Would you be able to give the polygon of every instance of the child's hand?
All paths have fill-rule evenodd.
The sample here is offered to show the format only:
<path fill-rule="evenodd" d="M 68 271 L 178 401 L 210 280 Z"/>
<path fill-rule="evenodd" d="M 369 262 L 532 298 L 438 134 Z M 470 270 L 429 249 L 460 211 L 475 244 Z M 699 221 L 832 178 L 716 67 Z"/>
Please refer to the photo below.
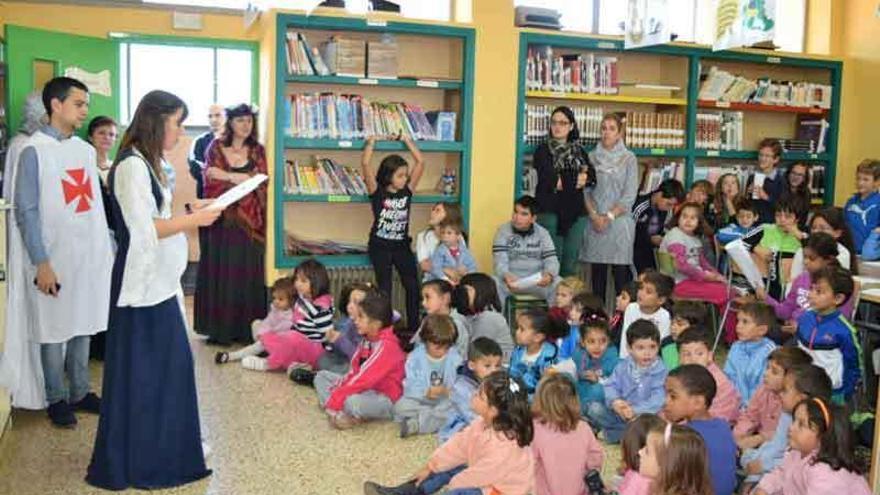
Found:
<path fill-rule="evenodd" d="M 762 464 L 760 460 L 755 460 L 748 463 L 745 468 L 746 474 L 751 475 L 759 475 L 763 470 Z"/>
<path fill-rule="evenodd" d="M 504 275 L 504 281 L 508 288 L 512 289 L 514 284 L 515 284 L 518 279 L 517 277 L 511 274 L 508 274 Z"/>
<path fill-rule="evenodd" d="M 448 389 L 443 386 L 432 386 L 427 390 L 426 397 L 430 399 L 437 399 L 448 395 Z"/>
<path fill-rule="evenodd" d="M 544 273 L 542 277 L 536 284 L 540 287 L 546 287 L 551 283 L 553 278 L 552 275 L 548 274 L 549 273 Z"/>
<path fill-rule="evenodd" d="M 598 382 L 599 378 L 597 374 L 594 370 L 588 370 L 583 373 L 584 380 L 585 378 L 586 380 L 594 383 Z"/>
<path fill-rule="evenodd" d="M 878 228 L 875 228 L 873 232 L 876 233 L 880 234 L 880 227 L 876 227 Z"/>
<path fill-rule="evenodd" d="M 429 477 L 432 473 L 431 469 L 427 465 L 414 474 L 413 478 L 417 485 L 421 485 L 422 482 Z"/>
<path fill-rule="evenodd" d="M 749 435 L 741 438 L 737 440 L 737 446 L 742 450 L 752 449 L 756 448 L 761 445 L 764 441 L 763 436 L 759 434 L 755 435 Z"/>
<path fill-rule="evenodd" d="M 758 301 L 765 301 L 767 296 L 765 287 L 759 287 L 755 289 L 756 297 Z"/>
<path fill-rule="evenodd" d="M 631 406 L 625 401 L 621 399 L 616 399 L 612 404 L 612 409 L 620 416 L 627 421 L 633 416 L 633 412 Z"/>
<path fill-rule="evenodd" d="M 659 246 L 662 242 L 663 238 L 663 236 L 659 235 L 652 235 L 650 239 L 652 244 L 655 246 Z"/>
<path fill-rule="evenodd" d="M 341 333 L 337 331 L 333 328 L 331 328 L 326 331 L 325 336 L 325 340 L 330 343 L 335 343 L 338 339 L 341 334 Z"/>

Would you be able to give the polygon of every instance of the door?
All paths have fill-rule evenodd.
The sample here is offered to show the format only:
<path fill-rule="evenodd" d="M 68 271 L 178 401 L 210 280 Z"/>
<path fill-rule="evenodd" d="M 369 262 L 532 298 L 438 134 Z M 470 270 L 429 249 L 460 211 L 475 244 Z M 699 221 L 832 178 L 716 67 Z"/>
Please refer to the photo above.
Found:
<path fill-rule="evenodd" d="M 117 43 L 112 40 L 30 28 L 8 24 L 5 31 L 8 75 L 8 102 L 7 109 L 11 133 L 14 134 L 20 125 L 22 105 L 27 95 L 34 91 L 41 91 L 43 84 L 53 77 L 64 75 L 67 71 L 74 70 L 100 76 L 102 71 L 108 71 L 109 77 L 106 85 L 100 77 L 94 82 L 90 97 L 89 119 L 99 115 L 110 116 L 118 121 L 119 101 L 119 55 Z M 84 135 L 86 125 L 79 133 Z M 91 82 L 84 81 L 88 87 Z"/>

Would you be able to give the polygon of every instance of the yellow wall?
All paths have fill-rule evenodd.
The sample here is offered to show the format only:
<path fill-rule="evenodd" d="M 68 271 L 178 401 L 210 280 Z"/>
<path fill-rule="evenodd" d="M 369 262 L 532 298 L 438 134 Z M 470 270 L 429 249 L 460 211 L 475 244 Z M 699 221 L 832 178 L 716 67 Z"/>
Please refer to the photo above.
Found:
<path fill-rule="evenodd" d="M 839 136 L 838 171 L 836 178 L 835 204 L 843 204 L 854 191 L 855 168 L 860 161 L 866 158 L 880 158 L 880 142 L 877 138 L 878 120 L 880 113 L 880 96 L 877 92 L 877 85 L 880 80 L 880 20 L 874 15 L 878 5 L 877 0 L 847 0 L 843 2 L 835 2 L 832 25 L 832 55 L 844 59 L 841 124 Z"/>
<path fill-rule="evenodd" d="M 172 29 L 172 11 L 163 9 L 143 8 L 59 5 L 15 2 L 1 2 L 0 7 L 0 28 L 6 23 L 88 36 L 105 37 L 111 32 L 121 32 L 156 35 L 171 35 L 218 38 L 240 40 L 255 40 L 260 37 L 257 29 L 245 30 L 242 15 L 210 14 L 203 14 L 203 29 L 199 31 L 177 30 Z M 64 8 L 63 14 L 59 12 L 58 8 Z"/>

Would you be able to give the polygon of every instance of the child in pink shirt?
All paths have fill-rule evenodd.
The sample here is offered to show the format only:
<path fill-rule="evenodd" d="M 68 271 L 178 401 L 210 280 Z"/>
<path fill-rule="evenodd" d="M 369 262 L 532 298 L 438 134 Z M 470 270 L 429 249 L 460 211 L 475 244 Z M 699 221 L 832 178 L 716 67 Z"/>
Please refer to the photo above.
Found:
<path fill-rule="evenodd" d="M 545 376 L 540 382 L 534 397 L 532 406 L 534 430 L 534 438 L 530 447 L 535 460 L 535 495 L 586 495 L 584 475 L 591 470 L 601 470 L 604 456 L 603 449 L 587 423 L 581 419 L 577 393 L 573 381 L 561 374 L 551 374 Z"/>
<path fill-rule="evenodd" d="M 620 495 L 650 495 L 652 479 L 640 473 L 640 457 L 639 452 L 645 447 L 648 434 L 652 429 L 661 427 L 666 423 L 654 414 L 641 414 L 628 424 L 621 440 L 621 446 L 624 474 L 616 489 Z"/>
<path fill-rule="evenodd" d="M 443 444 L 433 453 L 427 464 L 414 475 L 413 479 L 398 487 L 385 487 L 372 482 L 365 483 L 363 492 L 367 495 L 420 495 L 437 493 L 444 487 L 456 492 L 469 493 L 478 491 L 484 494 L 525 495 L 532 493 L 534 482 L 534 460 L 529 446 L 534 434 L 528 398 L 524 384 L 519 380 L 511 377 L 507 371 L 496 371 L 486 378 L 472 400 L 472 408 L 478 416 L 470 425 Z"/>
<path fill-rule="evenodd" d="M 739 416 L 741 400 L 739 393 L 721 369 L 714 362 L 713 354 L 711 350 L 713 342 L 711 335 L 704 327 L 695 326 L 687 329 L 679 337 L 678 342 L 680 365 L 695 364 L 705 367 L 715 379 L 716 385 L 716 392 L 708 412 L 713 417 L 723 419 L 733 424 Z"/>
<path fill-rule="evenodd" d="M 870 495 L 871 491 L 856 464 L 850 424 L 847 415 L 841 407 L 833 405 L 818 397 L 803 399 L 793 410 L 794 419 L 789 431 L 789 442 L 790 450 L 786 453 L 781 465 L 763 477 L 753 493 L 757 495 L 814 495 L 824 494 Z"/>
<path fill-rule="evenodd" d="M 782 409 L 781 394 L 783 387 L 783 379 L 786 372 L 790 369 L 798 366 L 811 364 L 812 359 L 805 351 L 796 347 L 779 347 L 768 356 L 768 365 L 764 374 L 763 383 L 758 389 L 737 421 L 733 431 L 738 447 L 742 450 L 753 449 L 770 440 L 776 431 Z"/>

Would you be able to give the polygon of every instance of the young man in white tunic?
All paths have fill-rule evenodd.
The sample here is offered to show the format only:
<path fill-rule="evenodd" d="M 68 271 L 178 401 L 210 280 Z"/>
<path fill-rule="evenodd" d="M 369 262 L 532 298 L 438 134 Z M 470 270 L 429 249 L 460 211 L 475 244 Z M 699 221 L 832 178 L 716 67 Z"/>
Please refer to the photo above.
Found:
<path fill-rule="evenodd" d="M 7 332 L 25 332 L 31 341 L 39 344 L 48 415 L 55 426 L 73 428 L 77 422 L 74 410 L 98 414 L 101 400 L 90 390 L 88 365 L 90 336 L 107 329 L 113 255 L 101 196 L 94 148 L 73 134 L 82 125 L 88 115 L 89 95 L 87 86 L 74 79 L 59 77 L 48 82 L 43 89 L 42 98 L 50 123 L 32 135 L 21 152 L 14 178 L 15 225 L 10 232 L 11 244 L 9 262 L 10 279 L 17 280 L 16 288 L 25 296 L 9 300 L 17 306 L 7 308 Z M 4 360 L 15 360 L 15 356 L 4 356 Z M 65 373 L 70 386 L 65 385 Z"/>

